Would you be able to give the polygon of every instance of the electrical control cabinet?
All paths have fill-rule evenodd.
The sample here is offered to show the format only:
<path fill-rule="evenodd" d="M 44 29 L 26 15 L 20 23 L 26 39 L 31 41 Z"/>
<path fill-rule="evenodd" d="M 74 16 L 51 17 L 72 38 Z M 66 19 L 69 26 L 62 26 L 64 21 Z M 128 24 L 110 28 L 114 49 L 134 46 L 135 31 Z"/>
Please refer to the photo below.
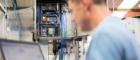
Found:
<path fill-rule="evenodd" d="M 35 24 L 38 24 L 37 27 L 38 32 L 37 30 L 37 36 L 40 37 L 55 37 L 60 36 L 60 33 L 58 32 L 62 32 L 60 30 L 60 20 L 59 9 L 59 5 L 56 3 L 43 3 L 45 4 L 41 3 L 37 3 L 37 23 Z"/>

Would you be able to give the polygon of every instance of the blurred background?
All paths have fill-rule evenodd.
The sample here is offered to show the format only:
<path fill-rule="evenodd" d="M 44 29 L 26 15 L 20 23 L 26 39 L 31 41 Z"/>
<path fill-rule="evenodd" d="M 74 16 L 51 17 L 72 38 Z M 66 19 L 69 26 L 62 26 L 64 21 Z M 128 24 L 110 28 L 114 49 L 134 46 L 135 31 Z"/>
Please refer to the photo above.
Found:
<path fill-rule="evenodd" d="M 91 39 L 89 32 L 81 32 L 77 26 L 73 24 L 71 14 L 69 11 L 66 1 L 67 0 L 0 0 L 0 39 L 5 40 L 9 40 L 21 42 L 25 42 L 36 43 L 40 44 L 42 53 L 45 60 L 59 60 L 63 59 L 68 60 L 84 60 L 87 49 Z M 125 22 L 128 29 L 132 32 L 135 39 L 139 44 L 140 46 L 140 0 L 108 0 L 108 6 L 112 12 L 112 15 L 120 18 Z M 63 45 L 63 46 L 61 45 L 62 43 Z"/>

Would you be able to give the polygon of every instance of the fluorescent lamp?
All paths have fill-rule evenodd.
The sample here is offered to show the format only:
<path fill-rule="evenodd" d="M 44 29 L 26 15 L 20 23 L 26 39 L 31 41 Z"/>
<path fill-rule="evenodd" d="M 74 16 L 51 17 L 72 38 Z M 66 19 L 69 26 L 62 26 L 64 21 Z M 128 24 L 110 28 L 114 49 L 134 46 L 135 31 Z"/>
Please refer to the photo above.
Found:
<path fill-rule="evenodd" d="M 140 0 L 123 0 L 123 1 L 118 8 L 119 9 L 130 9 L 134 7 L 139 1 Z"/>
<path fill-rule="evenodd" d="M 123 0 L 123 1 L 118 8 L 119 9 L 130 9 L 134 7 L 139 1 L 140 0 Z M 128 11 L 114 11 L 113 14 L 113 16 L 116 16 L 122 18 L 126 15 Z"/>
<path fill-rule="evenodd" d="M 120 17 L 118 18 L 122 18 L 126 15 L 124 14 L 127 14 L 127 11 L 114 11 L 113 14 L 113 16 Z"/>

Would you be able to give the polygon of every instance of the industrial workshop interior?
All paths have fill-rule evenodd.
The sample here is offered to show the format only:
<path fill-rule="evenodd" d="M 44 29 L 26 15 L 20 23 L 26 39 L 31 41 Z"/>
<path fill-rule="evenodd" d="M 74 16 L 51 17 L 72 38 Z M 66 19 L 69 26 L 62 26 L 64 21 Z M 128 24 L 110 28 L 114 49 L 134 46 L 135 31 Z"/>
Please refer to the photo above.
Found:
<path fill-rule="evenodd" d="M 140 0 L 98 0 L 97 6 L 96 6 L 95 2 L 92 3 L 88 1 L 96 1 L 94 0 L 0 0 L 0 60 L 139 60 L 140 56 L 140 55 L 137 54 L 140 52 Z M 79 11 L 74 11 L 77 7 L 82 5 L 82 6 L 86 7 L 85 10 L 91 12 L 91 13 L 87 13 L 88 14 L 92 14 L 92 11 L 91 11 L 93 7 L 95 14 L 93 13 L 93 16 L 96 15 L 97 19 L 94 17 L 96 19 L 90 20 L 86 19 L 86 15 L 85 11 L 85 16 L 79 15 L 82 13 L 75 13 L 81 11 L 81 9 L 77 10 Z M 98 21 L 97 20 L 101 22 L 100 23 L 99 25 L 98 22 L 96 27 L 92 27 L 92 30 L 88 31 L 84 31 L 82 30 L 80 25 L 82 25 L 82 27 L 88 27 L 90 23 L 91 24 L 95 25 L 93 24 Z M 113 17 L 107 18 L 108 14 L 106 16 L 103 12 L 107 11 L 105 10 L 98 10 L 96 13 L 96 8 L 99 9 L 103 7 L 108 7 L 104 9 L 108 9 Z M 85 19 L 77 20 L 73 20 L 75 19 L 79 19 L 79 17 L 85 18 Z M 101 2 L 105 3 L 104 5 L 101 3 L 103 5 L 98 4 Z M 100 16 L 104 16 L 106 17 L 101 18 L 97 17 Z M 85 22 L 78 22 L 76 21 L 81 21 L 83 20 Z M 94 23 L 89 22 L 87 22 L 92 20 L 93 22 Z M 74 6 L 72 5 L 77 4 L 77 5 Z M 71 7 L 73 6 L 73 7 L 73 11 Z M 100 14 L 97 13 L 100 11 Z M 102 21 L 103 20 L 108 20 L 106 21 Z M 113 30 L 108 30 L 111 29 Z M 130 34 L 127 33 L 129 32 Z M 132 39 L 130 38 L 133 37 Z"/>

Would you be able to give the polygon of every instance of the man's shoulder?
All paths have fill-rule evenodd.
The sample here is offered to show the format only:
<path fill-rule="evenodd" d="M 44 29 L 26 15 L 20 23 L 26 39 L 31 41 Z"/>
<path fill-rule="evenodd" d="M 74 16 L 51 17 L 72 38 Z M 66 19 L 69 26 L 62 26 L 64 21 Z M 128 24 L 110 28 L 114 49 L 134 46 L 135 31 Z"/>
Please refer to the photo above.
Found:
<path fill-rule="evenodd" d="M 104 36 L 114 38 L 119 38 L 126 39 L 123 37 L 129 38 L 127 37 L 132 37 L 129 35 L 131 35 L 129 30 L 128 32 L 128 29 L 126 27 L 124 22 L 122 21 L 121 20 L 121 19 L 114 17 L 110 17 L 106 18 L 94 31 L 93 29 L 92 35 L 95 36 L 101 36 L 99 37 Z"/>
<path fill-rule="evenodd" d="M 103 36 L 114 39 L 125 39 L 132 38 L 132 35 L 129 30 L 128 32 L 128 28 L 127 30 L 126 27 L 123 25 L 121 25 L 117 24 L 119 25 L 115 24 L 114 25 L 112 24 L 107 24 L 109 25 L 105 25 L 99 28 L 98 30 L 94 32 L 95 34 L 93 35 L 101 37 Z"/>
<path fill-rule="evenodd" d="M 128 31 L 125 27 L 119 26 L 107 26 L 103 27 L 97 31 L 96 32 L 95 36 L 96 35 L 101 36 L 99 35 L 105 36 L 109 36 L 107 37 L 111 36 L 110 37 L 122 38 L 126 37 L 130 37 L 130 35 L 132 35 L 130 31 Z"/>

